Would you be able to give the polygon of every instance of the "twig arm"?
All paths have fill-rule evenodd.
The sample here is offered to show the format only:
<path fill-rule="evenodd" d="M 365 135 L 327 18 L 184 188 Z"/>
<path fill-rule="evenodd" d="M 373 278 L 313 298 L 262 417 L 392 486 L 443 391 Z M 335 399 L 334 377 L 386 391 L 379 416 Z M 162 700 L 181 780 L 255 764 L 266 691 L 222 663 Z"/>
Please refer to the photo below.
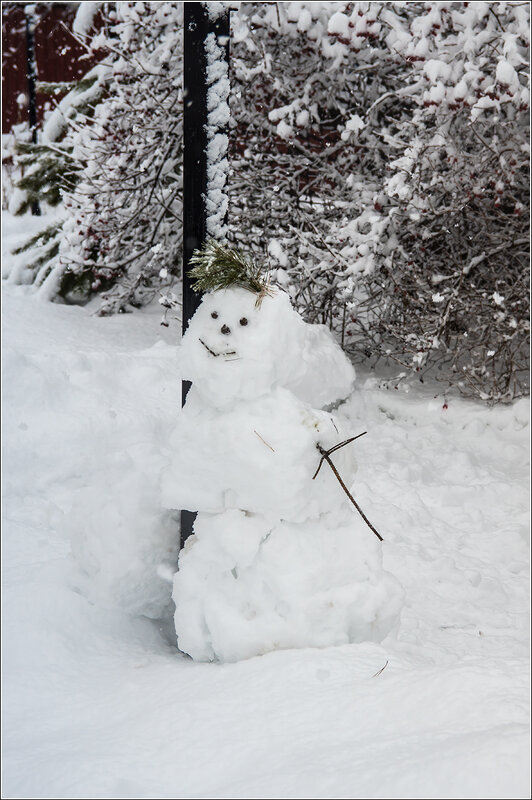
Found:
<path fill-rule="evenodd" d="M 368 519 L 358 504 L 352 496 L 343 481 L 329 455 L 330 451 L 325 451 L 318 442 L 317 447 L 322 456 L 318 470 L 315 474 L 315 478 L 324 459 L 328 463 L 340 484 L 350 500 L 364 520 L 368 526 L 381 542 L 383 538 Z"/>
<path fill-rule="evenodd" d="M 362 433 L 348 439 L 334 446 L 327 451 L 326 450 L 326 454 L 329 455 L 344 446 L 359 438 L 367 433 L 367 431 Z M 325 455 L 323 455 L 320 461 L 317 469 L 313 477 L 313 481 L 319 472 L 324 459 L 325 459 Z M 320 452 L 325 452 L 321 450 L 321 447 L 318 443 L 318 449 L 320 449 Z"/>

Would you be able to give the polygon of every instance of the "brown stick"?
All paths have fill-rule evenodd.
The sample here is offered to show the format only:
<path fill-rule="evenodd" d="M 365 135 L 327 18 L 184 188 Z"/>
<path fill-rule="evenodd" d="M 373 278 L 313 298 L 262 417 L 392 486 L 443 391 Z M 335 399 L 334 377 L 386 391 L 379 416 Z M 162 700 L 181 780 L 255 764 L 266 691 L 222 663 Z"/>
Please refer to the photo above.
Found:
<path fill-rule="evenodd" d="M 255 430 L 254 431 L 254 432 L 263 443 L 273 452 L 275 452 L 274 448 L 266 442 L 260 434 Z"/>
<path fill-rule="evenodd" d="M 389 661 L 387 660 L 385 664 L 379 671 L 375 673 L 372 677 L 376 677 L 383 672 L 387 665 L 388 665 Z"/>
<path fill-rule="evenodd" d="M 214 352 L 200 337 L 199 341 L 207 350 L 210 353 L 215 357 L 222 355 L 228 356 L 229 355 L 235 355 L 237 351 L 224 352 L 218 353 Z"/>
<path fill-rule="evenodd" d="M 379 533 L 376 528 L 372 525 L 358 504 L 354 499 L 350 493 L 329 456 L 330 451 L 325 451 L 318 442 L 317 448 L 322 455 L 322 460 L 320 463 L 320 467 L 323 460 L 326 460 L 350 500 L 364 520 L 368 526 L 381 542 L 383 538 Z M 340 445 L 331 449 L 338 449 Z M 317 474 L 316 471 L 314 478 Z M 346 444 L 346 442 L 341 444 Z"/>
<path fill-rule="evenodd" d="M 362 433 L 348 439 L 334 446 L 327 451 L 327 455 L 329 455 L 342 447 L 359 438 L 367 433 L 367 431 Z M 313 481 L 319 472 L 324 459 L 326 458 L 324 454 L 321 459 L 317 469 L 313 477 Z M 320 447 L 318 444 L 318 450 Z"/>

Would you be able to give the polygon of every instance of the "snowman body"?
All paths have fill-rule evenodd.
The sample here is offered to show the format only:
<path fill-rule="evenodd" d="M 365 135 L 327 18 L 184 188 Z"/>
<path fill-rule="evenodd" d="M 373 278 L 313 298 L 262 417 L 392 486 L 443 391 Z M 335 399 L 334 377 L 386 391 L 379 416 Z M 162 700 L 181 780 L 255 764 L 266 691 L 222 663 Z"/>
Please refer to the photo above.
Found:
<path fill-rule="evenodd" d="M 179 648 L 197 660 L 235 661 L 281 648 L 314 646 L 320 647 L 366 640 L 380 641 L 397 624 L 403 592 L 394 577 L 383 570 L 380 544 L 356 513 L 327 464 L 315 475 L 321 457 L 319 447 L 326 450 L 350 436 L 330 412 L 316 409 L 306 399 L 325 405 L 350 392 L 354 376 L 352 367 L 329 333 L 304 324 L 282 291 L 263 298 L 259 305 L 256 295 L 244 289 L 234 288 L 206 294 L 183 339 L 180 352 L 181 375 L 193 383 L 172 439 L 173 461 L 163 479 L 163 500 L 166 507 L 198 510 L 193 533 L 181 553 L 174 581 L 175 622 Z M 348 486 L 356 470 L 352 445 L 335 452 L 334 463 Z"/>

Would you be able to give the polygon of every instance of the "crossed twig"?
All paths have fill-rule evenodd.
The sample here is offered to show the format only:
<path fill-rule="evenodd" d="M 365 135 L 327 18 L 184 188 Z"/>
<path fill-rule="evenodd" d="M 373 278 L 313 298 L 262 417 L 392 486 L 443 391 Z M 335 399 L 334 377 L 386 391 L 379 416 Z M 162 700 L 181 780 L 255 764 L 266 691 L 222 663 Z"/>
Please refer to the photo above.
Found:
<path fill-rule="evenodd" d="M 313 481 L 316 478 L 321 468 L 323 461 L 327 461 L 332 470 L 346 494 L 366 523 L 381 542 L 383 538 L 368 519 L 358 504 L 352 496 L 343 481 L 330 457 L 333 452 L 361 437 L 367 433 L 367 431 L 348 439 L 334 446 L 326 451 L 318 442 L 316 446 L 321 455 L 321 458 L 317 469 L 313 477 Z"/>

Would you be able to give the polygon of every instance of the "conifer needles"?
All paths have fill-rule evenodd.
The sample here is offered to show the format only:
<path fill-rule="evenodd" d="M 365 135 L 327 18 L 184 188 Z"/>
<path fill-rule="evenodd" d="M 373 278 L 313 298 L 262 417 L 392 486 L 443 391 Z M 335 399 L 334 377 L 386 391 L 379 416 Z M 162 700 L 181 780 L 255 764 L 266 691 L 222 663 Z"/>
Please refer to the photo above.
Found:
<path fill-rule="evenodd" d="M 189 271 L 189 275 L 194 282 L 192 285 L 194 290 L 201 292 L 213 291 L 238 286 L 257 294 L 260 299 L 270 292 L 269 286 L 260 266 L 255 263 L 253 259 L 247 259 L 240 250 L 210 239 L 194 252 L 190 262 L 193 266 Z"/>

